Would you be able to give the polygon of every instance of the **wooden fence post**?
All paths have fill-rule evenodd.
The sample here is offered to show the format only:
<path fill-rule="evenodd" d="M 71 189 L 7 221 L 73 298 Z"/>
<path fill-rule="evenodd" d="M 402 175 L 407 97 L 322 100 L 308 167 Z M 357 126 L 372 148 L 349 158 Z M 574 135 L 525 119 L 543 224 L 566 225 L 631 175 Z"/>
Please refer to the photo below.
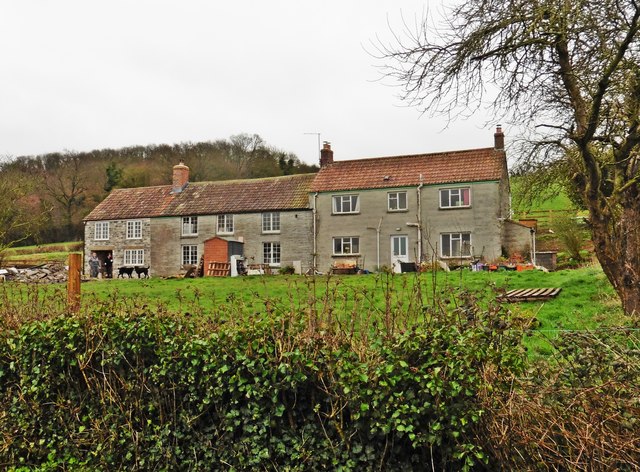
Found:
<path fill-rule="evenodd" d="M 68 306 L 70 311 L 76 313 L 79 311 L 81 299 L 81 280 L 82 258 L 82 254 L 77 253 L 69 254 L 68 265 L 69 266 L 68 273 L 67 293 L 68 297 Z"/>

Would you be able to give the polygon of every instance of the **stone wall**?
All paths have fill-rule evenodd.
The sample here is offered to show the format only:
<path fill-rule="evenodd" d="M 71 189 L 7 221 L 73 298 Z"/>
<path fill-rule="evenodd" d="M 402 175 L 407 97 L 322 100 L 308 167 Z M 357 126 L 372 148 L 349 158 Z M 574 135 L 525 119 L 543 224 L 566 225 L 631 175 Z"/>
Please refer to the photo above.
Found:
<path fill-rule="evenodd" d="M 507 256 L 518 253 L 526 258 L 530 258 L 532 238 L 532 228 L 530 228 L 517 222 L 510 220 L 506 220 L 503 225 L 502 238 L 503 249 Z"/>
<path fill-rule="evenodd" d="M 108 252 L 112 252 L 113 256 L 113 265 L 114 277 L 117 273 L 117 269 L 125 265 L 124 260 L 124 252 L 128 249 L 140 249 L 144 250 L 144 266 L 151 265 L 153 253 L 151 243 L 152 234 L 151 221 L 148 217 L 134 220 L 114 220 L 108 221 L 109 225 L 109 239 L 105 240 L 99 240 L 95 239 L 95 221 L 86 221 L 85 228 L 84 273 L 89 275 L 89 268 L 88 261 L 92 252 L 97 252 L 102 261 Z M 140 239 L 130 239 L 126 238 L 127 221 L 140 221 L 142 230 Z M 154 272 L 152 267 L 149 272 Z"/>

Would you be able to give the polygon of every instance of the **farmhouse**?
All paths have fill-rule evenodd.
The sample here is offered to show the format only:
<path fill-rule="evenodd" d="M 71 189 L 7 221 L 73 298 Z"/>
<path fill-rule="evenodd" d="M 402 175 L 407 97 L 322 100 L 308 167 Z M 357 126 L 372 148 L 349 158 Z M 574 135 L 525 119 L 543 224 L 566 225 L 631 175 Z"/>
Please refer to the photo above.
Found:
<path fill-rule="evenodd" d="M 309 206 L 309 192 L 315 173 L 271 178 L 197 183 L 189 181 L 189 168 L 182 163 L 173 167 L 173 185 L 123 189 L 116 189 L 85 218 L 85 261 L 93 251 L 103 261 L 112 252 L 115 267 L 149 266 L 152 275 L 165 276 L 178 274 L 199 263 L 202 258 L 207 261 L 217 259 L 220 245 L 216 241 L 227 241 L 229 248 L 244 256 L 246 264 L 256 263 L 270 266 L 295 265 L 306 271 L 311 264 L 312 244 L 312 212 Z M 208 248 L 213 254 L 206 254 Z"/>
<path fill-rule="evenodd" d="M 418 155 L 335 161 L 330 144 L 323 144 L 319 173 L 259 179 L 195 183 L 189 182 L 189 168 L 182 163 L 173 167 L 173 185 L 115 190 L 85 218 L 85 261 L 93 251 L 102 261 L 112 252 L 115 267 L 149 266 L 153 275 L 175 275 L 204 261 L 205 271 L 211 262 L 230 262 L 232 254 L 244 257 L 245 265 L 277 268 L 291 265 L 302 273 L 314 268 L 322 272 L 344 268 L 374 270 L 387 266 L 396 271 L 415 269 L 417 262 L 440 260 L 461 263 L 477 258 L 492 261 L 504 253 L 529 251 L 530 229 L 510 221 L 510 193 L 503 133 L 499 126 L 494 135 L 494 147 L 488 148 Z"/>
<path fill-rule="evenodd" d="M 321 168 L 312 185 L 313 203 L 316 212 L 317 250 L 317 264 L 318 268 L 356 266 L 371 270 L 386 266 L 398 271 L 405 267 L 410 270 L 419 261 L 443 260 L 457 263 L 475 258 L 493 261 L 505 252 L 528 251 L 530 230 L 510 220 L 510 191 L 503 132 L 499 126 L 494 135 L 494 146 L 490 148 L 438 153 L 343 161 L 334 161 L 330 145 L 326 144 L 321 152 Z"/>

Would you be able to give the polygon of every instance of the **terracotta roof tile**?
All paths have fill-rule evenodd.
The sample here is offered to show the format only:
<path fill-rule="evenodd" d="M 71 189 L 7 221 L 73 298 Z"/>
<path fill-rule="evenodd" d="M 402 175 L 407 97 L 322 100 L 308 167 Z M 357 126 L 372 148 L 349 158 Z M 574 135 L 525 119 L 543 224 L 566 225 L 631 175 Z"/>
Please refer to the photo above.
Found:
<path fill-rule="evenodd" d="M 438 153 L 338 161 L 321 168 L 312 186 L 312 191 L 331 191 L 412 186 L 419 184 L 421 174 L 423 185 L 434 184 L 496 180 L 501 178 L 506 167 L 506 157 L 504 152 L 489 148 Z"/>
<path fill-rule="evenodd" d="M 309 208 L 309 193 L 311 184 L 316 174 L 302 174 L 282 177 L 196 183 L 190 183 L 180 194 L 171 194 L 172 185 L 113 190 L 84 220 L 129 219 L 133 218 L 231 213 L 305 209 Z"/>

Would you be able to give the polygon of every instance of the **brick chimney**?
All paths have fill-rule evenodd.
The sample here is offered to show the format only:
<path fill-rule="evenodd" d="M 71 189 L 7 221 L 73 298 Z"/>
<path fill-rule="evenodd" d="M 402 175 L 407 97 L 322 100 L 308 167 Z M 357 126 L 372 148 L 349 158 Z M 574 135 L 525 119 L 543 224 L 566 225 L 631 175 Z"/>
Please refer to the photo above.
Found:
<path fill-rule="evenodd" d="M 320 152 L 320 166 L 321 168 L 333 163 L 333 151 L 331 150 L 331 146 L 329 142 L 325 141 L 322 148 Z"/>
<path fill-rule="evenodd" d="M 494 134 L 494 148 L 497 150 L 504 150 L 505 143 L 504 140 L 504 134 L 503 132 L 500 124 L 499 123 L 496 127 L 496 131 Z"/>
<path fill-rule="evenodd" d="M 188 183 L 189 181 L 189 167 L 185 165 L 181 160 L 180 163 L 173 167 L 172 192 L 173 194 L 181 193 Z"/>

